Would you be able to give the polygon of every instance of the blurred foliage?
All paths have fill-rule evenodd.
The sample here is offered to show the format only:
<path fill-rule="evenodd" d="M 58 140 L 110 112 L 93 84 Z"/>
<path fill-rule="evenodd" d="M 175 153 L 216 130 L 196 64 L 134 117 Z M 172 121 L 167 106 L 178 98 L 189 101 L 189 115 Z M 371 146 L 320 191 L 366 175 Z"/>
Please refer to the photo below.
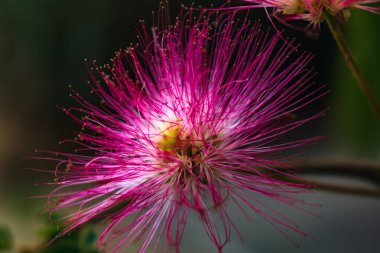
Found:
<path fill-rule="evenodd" d="M 59 218 L 59 215 L 55 214 L 50 219 L 49 225 L 48 225 L 41 230 L 40 233 L 44 241 L 43 246 L 36 250 L 32 251 L 34 253 L 60 253 L 64 252 L 77 253 L 97 253 L 97 234 L 94 230 L 91 224 L 89 223 L 63 236 L 59 236 L 60 230 L 63 225 L 56 225 L 62 223 Z"/>
<path fill-rule="evenodd" d="M 77 253 L 97 253 L 96 239 L 97 237 L 96 233 L 92 229 L 87 226 L 85 226 L 73 232 L 58 238 L 53 241 L 48 245 L 34 252 L 43 253 L 60 253 L 64 252 Z"/>
<path fill-rule="evenodd" d="M 6 251 L 11 249 L 13 245 L 13 239 L 10 231 L 8 227 L 4 226 L 0 226 L 0 252 Z"/>
<path fill-rule="evenodd" d="M 335 104 L 334 102 L 332 110 L 334 123 L 335 133 L 341 140 L 341 147 L 347 154 L 371 158 L 375 157 L 379 152 L 380 136 L 379 123 L 367 100 L 357 86 L 341 55 L 336 55 L 336 63 L 332 65 L 334 78 L 331 82 L 335 87 L 333 93 Z M 379 20 L 379 16 L 358 10 L 353 10 L 350 20 L 345 29 L 351 51 L 360 68 L 379 101 L 380 101 L 380 86 L 379 63 L 380 47 L 376 46 L 380 40 L 380 33 L 375 32 L 378 28 Z"/>

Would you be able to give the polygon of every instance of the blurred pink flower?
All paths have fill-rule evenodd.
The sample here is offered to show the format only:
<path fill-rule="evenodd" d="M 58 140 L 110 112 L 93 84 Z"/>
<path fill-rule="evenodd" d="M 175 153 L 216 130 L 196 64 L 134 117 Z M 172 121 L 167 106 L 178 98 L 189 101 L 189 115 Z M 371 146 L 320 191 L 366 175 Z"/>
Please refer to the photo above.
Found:
<path fill-rule="evenodd" d="M 293 20 L 304 20 L 310 23 L 314 28 L 318 27 L 323 18 L 324 12 L 326 12 L 334 16 L 347 16 L 350 8 L 358 8 L 378 14 L 380 13 L 380 6 L 370 6 L 374 3 L 380 3 L 380 0 L 236 0 L 236 2 L 241 2 L 242 5 L 233 7 L 231 8 L 238 9 L 263 8 L 274 8 L 274 16 L 280 20 L 286 22 Z"/>
<path fill-rule="evenodd" d="M 313 69 L 306 69 L 312 55 L 305 53 L 295 56 L 296 47 L 290 42 L 284 44 L 278 34 L 272 37 L 266 32 L 262 32 L 259 24 L 250 25 L 248 20 L 234 22 L 234 16 L 230 14 L 213 17 L 204 13 L 194 17 L 194 11 L 182 11 L 173 25 L 169 25 L 166 10 L 159 12 L 160 22 L 156 27 L 147 29 L 143 21 L 138 44 L 117 53 L 111 64 L 99 67 L 94 63 L 91 79 L 92 92 L 102 100 L 99 105 L 93 104 L 74 91 L 73 96 L 81 106 L 64 110 L 81 125 L 83 130 L 73 142 L 81 146 L 77 153 L 71 154 L 61 153 L 56 171 L 58 188 L 50 194 L 51 210 L 77 207 L 66 219 L 67 225 L 60 236 L 95 218 L 103 217 L 109 219 L 109 224 L 99 239 L 100 247 L 117 251 L 137 240 L 141 242 L 138 252 L 146 252 L 150 246 L 155 250 L 161 238 L 165 237 L 166 245 L 178 251 L 190 210 L 198 214 L 207 234 L 220 252 L 229 239 L 231 230 L 234 226 L 226 208 L 226 203 L 235 203 L 242 209 L 251 209 L 286 235 L 286 229 L 305 235 L 282 214 L 271 208 L 262 198 L 268 198 L 292 206 L 305 203 L 291 195 L 311 187 L 307 184 L 284 181 L 279 176 L 294 177 L 286 168 L 280 170 L 282 157 L 275 154 L 279 152 L 299 147 L 317 138 L 278 142 L 278 138 L 287 133 L 321 115 L 321 113 L 302 119 L 294 119 L 294 112 L 324 95 L 324 87 L 316 87 L 311 80 L 315 74 Z"/>

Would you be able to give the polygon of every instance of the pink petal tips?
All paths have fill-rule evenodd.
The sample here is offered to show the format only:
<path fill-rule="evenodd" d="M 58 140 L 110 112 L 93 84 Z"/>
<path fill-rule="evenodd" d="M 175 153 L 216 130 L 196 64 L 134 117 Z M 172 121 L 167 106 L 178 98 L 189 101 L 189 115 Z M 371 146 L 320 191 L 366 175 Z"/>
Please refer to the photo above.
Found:
<path fill-rule="evenodd" d="M 380 12 L 380 6 L 373 6 L 374 3 L 380 3 L 380 0 L 236 0 L 236 2 L 240 2 L 243 4 L 231 8 L 236 9 L 265 8 L 274 8 L 274 17 L 288 24 L 289 21 L 296 20 L 304 20 L 310 23 L 312 27 L 316 28 L 324 18 L 324 14 L 346 18 L 349 14 L 348 12 L 350 8 L 357 8 L 379 14 Z"/>
<path fill-rule="evenodd" d="M 304 119 L 295 119 L 294 113 L 325 94 L 324 87 L 316 86 L 311 80 L 316 73 L 307 67 L 312 57 L 309 53 L 298 54 L 292 42 L 284 43 L 278 34 L 273 36 L 268 32 L 262 31 L 258 23 L 250 24 L 248 20 L 237 21 L 232 14 L 217 15 L 201 12 L 199 16 L 194 15 L 194 11 L 182 9 L 174 24 L 169 24 L 167 12 L 161 9 L 159 13 L 159 23 L 148 29 L 142 20 L 139 38 L 139 43 L 117 53 L 111 64 L 100 67 L 95 64 L 90 76 L 92 91 L 101 101 L 99 105 L 91 103 L 79 94 L 73 93 L 80 107 L 64 110 L 84 129 L 73 142 L 81 147 L 76 154 L 61 154 L 60 163 L 56 171 L 58 188 L 50 195 L 52 212 L 66 207 L 72 214 L 66 217 L 67 225 L 61 235 L 99 216 L 108 219 L 108 225 L 99 239 L 100 247 L 113 252 L 123 249 L 130 244 L 139 241 L 139 252 L 155 251 L 161 238 L 178 253 L 189 212 L 198 213 L 207 234 L 220 252 L 229 239 L 231 230 L 235 228 L 226 208 L 226 203 L 237 204 L 242 210 L 249 209 L 271 223 L 280 231 L 290 230 L 303 234 L 297 227 L 263 201 L 263 197 L 294 206 L 304 203 L 291 195 L 309 188 L 308 184 L 282 180 L 281 177 L 293 177 L 287 169 L 281 167 L 279 152 L 299 147 L 316 138 L 280 142 L 278 138 L 321 115 L 320 113 Z"/>

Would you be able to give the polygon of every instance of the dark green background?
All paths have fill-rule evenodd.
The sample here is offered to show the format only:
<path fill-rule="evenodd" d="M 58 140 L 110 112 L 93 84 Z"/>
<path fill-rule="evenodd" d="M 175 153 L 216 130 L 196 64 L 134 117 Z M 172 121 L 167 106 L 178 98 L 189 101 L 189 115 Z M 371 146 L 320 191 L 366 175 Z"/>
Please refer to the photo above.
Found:
<path fill-rule="evenodd" d="M 102 64 L 108 62 L 114 52 L 136 40 L 135 27 L 140 19 L 151 20 L 151 11 L 157 9 L 158 0 L 91 0 L 0 0 L 0 251 L 2 239 L 13 233 L 14 253 L 24 249 L 40 248 L 47 236 L 55 233 L 56 224 L 46 228 L 46 216 L 43 212 L 45 200 L 31 198 L 45 194 L 50 188 L 41 184 L 52 179 L 51 175 L 28 170 L 28 168 L 53 169 L 53 165 L 26 158 L 34 155 L 34 149 L 70 151 L 72 147 L 58 145 L 58 141 L 72 137 L 77 127 L 57 106 L 75 106 L 69 95 L 68 84 L 73 84 L 76 90 L 86 93 L 88 76 L 83 59 L 95 59 Z M 319 38 L 311 39 L 301 32 L 295 31 L 276 23 L 279 29 L 285 29 L 285 36 L 294 37 L 302 44 L 301 49 L 316 53 L 313 63 L 319 73 L 317 82 L 321 84 L 327 83 L 331 93 L 312 106 L 311 111 L 332 107 L 327 116 L 314 122 L 307 130 L 299 130 L 299 134 L 312 136 L 327 135 L 328 139 L 306 150 L 309 157 L 322 159 L 367 159 L 379 161 L 380 127 L 363 96 L 355 85 L 324 24 Z M 353 197 L 318 192 L 302 197 L 311 202 L 324 204 L 315 211 L 323 217 L 316 218 L 289 210 L 283 211 L 317 239 L 306 239 L 293 235 L 295 240 L 300 242 L 301 248 L 296 248 L 266 223 L 256 218 L 250 223 L 236 214 L 238 224 L 245 240 L 241 242 L 235 235 L 225 252 L 346 252 L 380 252 L 380 246 L 377 240 L 380 233 L 380 204 L 377 199 Z M 380 16 L 361 11 L 353 11 L 351 19 L 345 30 L 355 57 L 376 94 L 380 99 L 380 35 L 378 31 Z M 211 243 L 206 240 L 195 215 L 184 238 L 184 252 L 212 252 L 216 252 Z M 84 228 L 69 236 L 70 243 L 83 246 L 83 239 L 93 246 L 92 234 Z M 260 19 L 264 27 L 272 27 L 262 10 L 251 12 L 252 19 Z M 172 13 L 176 13 L 181 3 L 188 4 L 192 1 L 179 1 L 171 0 Z M 220 3 L 224 1 L 200 1 L 196 4 Z M 351 184 L 366 183 L 355 181 L 346 181 Z M 76 252 L 78 248 L 59 252 Z M 10 247 L 6 241 L 4 248 Z M 239 211 L 232 208 L 233 213 Z"/>

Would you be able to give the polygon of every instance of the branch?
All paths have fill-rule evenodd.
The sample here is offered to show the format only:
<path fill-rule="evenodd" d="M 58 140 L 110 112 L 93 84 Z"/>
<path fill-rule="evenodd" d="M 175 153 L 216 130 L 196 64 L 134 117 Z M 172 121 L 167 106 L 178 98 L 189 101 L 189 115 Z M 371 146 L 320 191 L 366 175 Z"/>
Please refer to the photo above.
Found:
<path fill-rule="evenodd" d="M 333 192 L 346 194 L 359 195 L 373 197 L 380 197 L 380 162 L 364 161 L 347 161 L 349 160 L 341 161 L 330 161 L 310 160 L 308 161 L 291 162 L 290 166 L 296 169 L 296 174 L 334 175 L 338 175 L 365 179 L 371 183 L 375 183 L 378 189 L 373 189 L 361 187 L 344 186 L 331 183 L 327 183 L 319 181 L 307 180 L 316 186 L 316 189 Z M 284 180 L 289 180 L 294 181 L 294 178 L 290 179 Z"/>

